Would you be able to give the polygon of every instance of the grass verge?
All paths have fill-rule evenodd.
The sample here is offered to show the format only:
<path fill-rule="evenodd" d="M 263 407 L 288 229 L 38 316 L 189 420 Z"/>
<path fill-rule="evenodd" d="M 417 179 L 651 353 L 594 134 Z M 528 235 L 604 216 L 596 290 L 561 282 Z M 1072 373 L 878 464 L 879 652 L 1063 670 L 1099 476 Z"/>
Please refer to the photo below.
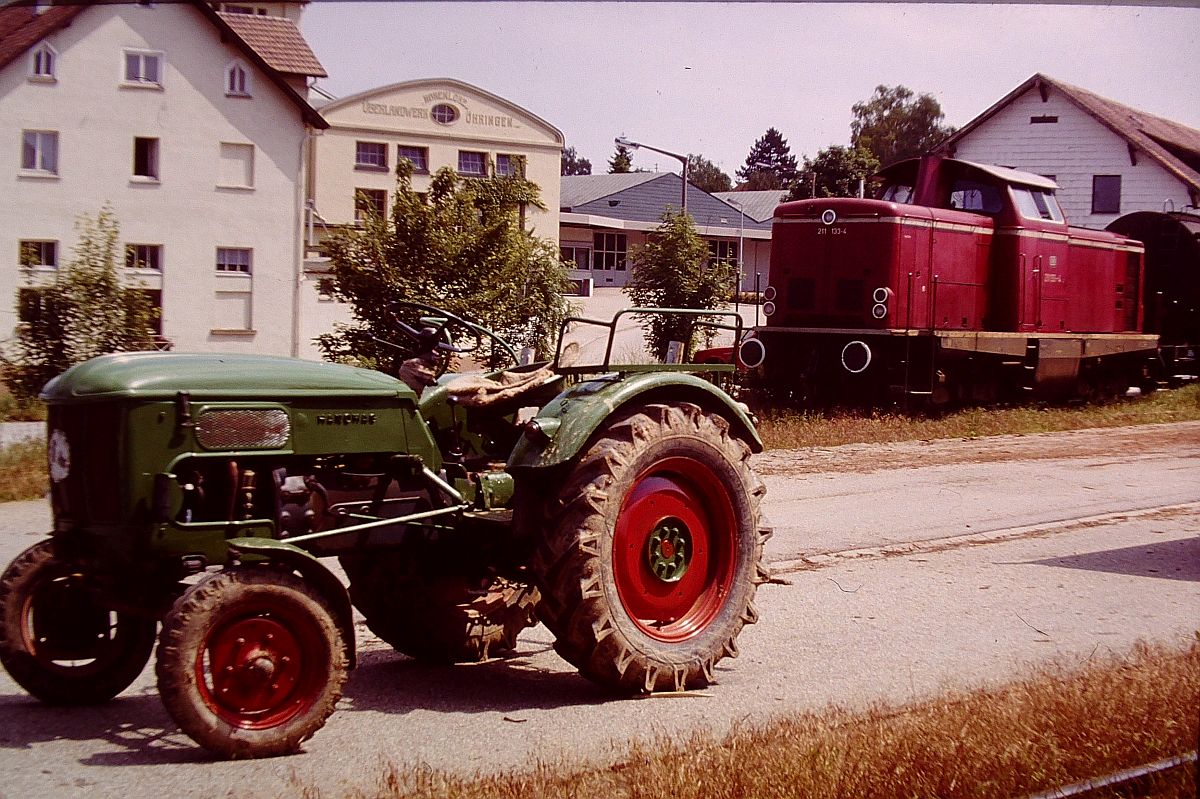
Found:
<path fill-rule="evenodd" d="M 1080 429 L 1200 420 L 1200 384 L 1157 393 L 1146 397 L 1101 404 L 1059 407 L 970 408 L 936 417 L 909 416 L 897 413 L 841 411 L 827 414 L 771 410 L 763 414 L 758 429 L 768 449 L 834 446 L 853 443 L 879 443 L 942 438 L 969 438 L 1007 434 L 1025 434 Z"/>
<path fill-rule="evenodd" d="M 48 490 L 46 447 L 42 441 L 23 441 L 4 447 L 0 447 L 0 502 L 43 498 Z"/>
<path fill-rule="evenodd" d="M 760 727 L 742 726 L 721 739 L 699 732 L 686 740 L 661 739 L 632 745 L 623 760 L 611 765 L 545 763 L 488 776 L 458 777 L 421 766 L 385 769 L 377 791 L 359 796 L 454 799 L 529 797 L 722 799 L 740 797 L 826 797 L 888 799 L 919 797 L 1020 797 L 1188 752 L 1196 747 L 1200 701 L 1200 640 L 1183 651 L 1140 645 L 1129 655 L 1074 668 L 1044 666 L 1024 679 L 995 688 L 950 693 L 933 701 L 901 707 L 879 705 L 858 713 L 840 709 L 785 717 Z M 1195 770 L 1186 767 L 1153 781 L 1140 796 L 1195 797 Z"/>

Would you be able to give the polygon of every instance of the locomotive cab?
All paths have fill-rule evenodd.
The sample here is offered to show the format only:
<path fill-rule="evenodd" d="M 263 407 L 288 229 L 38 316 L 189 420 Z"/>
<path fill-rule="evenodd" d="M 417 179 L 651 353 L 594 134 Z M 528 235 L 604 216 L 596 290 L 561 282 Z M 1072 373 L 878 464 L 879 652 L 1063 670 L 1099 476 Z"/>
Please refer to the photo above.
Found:
<path fill-rule="evenodd" d="M 880 172 L 877 199 L 847 198 L 812 199 L 780 204 L 773 223 L 769 319 L 755 334 L 767 351 L 759 381 L 767 391 L 805 400 L 824 396 L 875 403 L 881 394 L 989 400 L 1001 389 L 1059 391 L 1107 357 L 1154 349 L 1151 337 L 1137 337 L 1141 307 L 1141 247 L 1137 242 L 1109 233 L 1069 227 L 1054 195 L 1057 185 L 1046 177 L 1014 169 L 933 156 L 899 162 Z"/>

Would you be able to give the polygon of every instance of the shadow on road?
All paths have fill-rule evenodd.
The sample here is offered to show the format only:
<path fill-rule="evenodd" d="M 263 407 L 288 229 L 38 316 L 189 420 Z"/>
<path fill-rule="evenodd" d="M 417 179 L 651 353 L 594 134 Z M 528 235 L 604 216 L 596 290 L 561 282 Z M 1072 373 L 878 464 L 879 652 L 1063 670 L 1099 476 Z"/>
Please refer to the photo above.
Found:
<path fill-rule="evenodd" d="M 1031 565 L 1041 565 L 1154 578 L 1200 582 L 1200 536 L 1112 550 L 1027 562 Z"/>

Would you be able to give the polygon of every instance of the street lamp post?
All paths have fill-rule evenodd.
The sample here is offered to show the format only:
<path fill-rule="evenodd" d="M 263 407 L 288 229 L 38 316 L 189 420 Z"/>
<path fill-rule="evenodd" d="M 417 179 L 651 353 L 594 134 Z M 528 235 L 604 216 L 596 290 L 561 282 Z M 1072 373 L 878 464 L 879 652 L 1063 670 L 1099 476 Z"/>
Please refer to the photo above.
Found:
<path fill-rule="evenodd" d="M 742 266 L 744 262 L 744 208 L 742 204 L 736 200 L 728 199 L 729 203 L 739 208 L 740 215 L 739 224 L 739 245 L 738 250 L 736 279 L 735 280 L 735 312 L 740 312 L 740 288 L 742 276 Z"/>
<path fill-rule="evenodd" d="M 686 212 L 687 206 L 688 164 L 688 157 L 641 143 L 632 141 L 622 136 L 614 138 L 614 144 L 635 149 L 647 149 L 679 160 L 682 165 L 682 180 L 681 211 Z"/>

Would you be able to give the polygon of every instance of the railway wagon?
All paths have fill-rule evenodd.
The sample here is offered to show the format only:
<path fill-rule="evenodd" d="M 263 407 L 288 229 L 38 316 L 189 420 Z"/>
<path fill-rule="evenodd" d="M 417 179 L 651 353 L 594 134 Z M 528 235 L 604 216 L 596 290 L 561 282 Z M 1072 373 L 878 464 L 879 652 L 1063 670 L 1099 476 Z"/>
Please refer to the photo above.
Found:
<path fill-rule="evenodd" d="M 1144 248 L 1140 241 L 1116 233 L 1069 226 L 1055 198 L 1056 184 L 1048 178 L 1012 169 L 934 156 L 898 162 L 880 173 L 882 188 L 878 199 L 834 198 L 788 202 L 777 207 L 772 231 L 771 282 L 764 295 L 766 320 L 739 348 L 739 361 L 752 372 L 751 382 L 773 400 L 794 404 L 987 402 L 1031 396 L 1054 397 L 1116 393 L 1147 380 L 1157 355 L 1157 335 L 1142 333 Z"/>

